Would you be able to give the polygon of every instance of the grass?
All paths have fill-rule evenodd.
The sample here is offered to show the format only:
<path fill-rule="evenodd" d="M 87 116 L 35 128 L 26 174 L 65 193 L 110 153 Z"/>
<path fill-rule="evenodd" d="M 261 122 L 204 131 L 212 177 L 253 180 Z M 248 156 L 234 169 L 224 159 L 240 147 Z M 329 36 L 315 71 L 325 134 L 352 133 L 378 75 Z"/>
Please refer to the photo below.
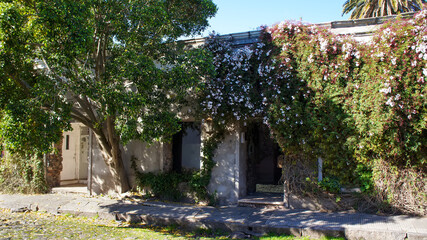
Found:
<path fill-rule="evenodd" d="M 2 239 L 104 239 L 228 239 L 229 233 L 217 230 L 207 229 L 201 229 L 191 232 L 185 231 L 176 225 L 172 225 L 165 227 L 155 227 L 142 224 L 133 224 L 114 221 L 103 220 L 96 216 L 91 218 L 81 217 L 75 217 L 71 215 L 53 215 L 39 212 L 19 213 L 12 213 L 8 210 L 0 209 L 0 235 Z M 261 237 L 255 237 L 251 239 L 268 240 L 291 240 L 295 239 L 302 240 L 308 240 L 311 238 L 298 238 L 291 236 L 287 236 L 268 235 Z M 333 239 L 338 240 L 341 238 L 322 238 L 325 239 Z"/>

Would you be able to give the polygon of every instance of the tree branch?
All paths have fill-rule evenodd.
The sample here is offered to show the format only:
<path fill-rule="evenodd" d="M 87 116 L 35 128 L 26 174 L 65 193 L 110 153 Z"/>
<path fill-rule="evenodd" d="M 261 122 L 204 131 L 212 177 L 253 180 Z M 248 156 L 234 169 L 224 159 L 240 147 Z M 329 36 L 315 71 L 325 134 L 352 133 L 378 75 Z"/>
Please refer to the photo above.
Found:
<path fill-rule="evenodd" d="M 82 108 L 82 109 L 87 115 L 89 119 L 89 121 L 96 122 L 98 120 L 94 114 L 91 107 L 89 101 L 88 103 L 86 96 L 85 98 L 86 100 L 81 99 L 81 98 L 74 94 L 73 93 L 73 98 L 77 101 Z"/>
<path fill-rule="evenodd" d="M 93 106 L 94 105 L 90 103 L 88 98 L 86 97 L 88 96 L 84 96 L 83 100 L 87 105 L 90 116 L 91 115 L 93 119 L 97 119 L 97 115 L 98 115 L 96 111 L 94 111 Z"/>
<path fill-rule="evenodd" d="M 93 130 L 95 130 L 93 125 L 91 121 L 85 116 L 76 109 L 74 107 L 71 111 L 71 116 Z"/>

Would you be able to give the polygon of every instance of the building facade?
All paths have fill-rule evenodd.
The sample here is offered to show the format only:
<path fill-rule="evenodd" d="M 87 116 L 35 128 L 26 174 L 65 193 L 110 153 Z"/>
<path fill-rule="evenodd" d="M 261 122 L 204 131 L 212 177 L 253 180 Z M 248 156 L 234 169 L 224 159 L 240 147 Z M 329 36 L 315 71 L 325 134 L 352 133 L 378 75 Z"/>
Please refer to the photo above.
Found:
<path fill-rule="evenodd" d="M 214 160 L 216 164 L 212 171 L 211 180 L 208 188 L 211 193 L 216 193 L 220 204 L 235 204 L 241 198 L 250 193 L 257 192 L 257 184 L 272 185 L 280 185 L 281 175 L 281 170 L 277 160 L 280 154 L 279 148 L 269 136 L 268 127 L 260 123 L 241 127 L 229 126 L 232 130 L 223 140 L 216 150 Z M 209 126 L 196 122 L 190 117 L 183 116 L 182 131 L 174 135 L 171 143 L 158 142 L 150 144 L 135 140 L 122 147 L 122 156 L 131 187 L 135 185 L 135 170 L 130 166 L 134 161 L 139 172 L 167 172 L 173 170 L 179 171 L 183 169 L 201 169 L 201 151 L 203 140 L 207 135 Z M 97 141 L 87 127 L 79 123 L 72 123 L 73 131 L 64 132 L 62 151 L 63 161 L 60 176 L 61 184 L 74 183 L 86 183 L 90 194 L 106 194 L 114 189 L 112 178 L 102 157 Z M 349 34 L 359 41 L 369 41 L 373 31 L 379 28 L 381 24 L 393 17 L 375 18 L 332 22 L 317 25 L 329 28 L 333 33 L 345 35 Z M 260 31 L 252 31 L 243 33 L 229 34 L 220 37 L 230 40 L 233 47 L 237 48 L 254 43 L 259 42 Z M 196 47 L 204 43 L 204 38 L 185 40 L 186 44 L 190 44 Z M 410 18 L 413 13 L 403 15 Z"/>

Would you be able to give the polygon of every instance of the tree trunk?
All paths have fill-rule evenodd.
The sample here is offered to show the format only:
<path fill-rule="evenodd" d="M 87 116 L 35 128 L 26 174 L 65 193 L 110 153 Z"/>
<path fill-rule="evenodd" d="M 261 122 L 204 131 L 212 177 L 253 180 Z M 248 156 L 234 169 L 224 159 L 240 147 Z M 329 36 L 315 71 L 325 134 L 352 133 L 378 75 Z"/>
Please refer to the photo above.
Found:
<path fill-rule="evenodd" d="M 121 152 L 119 143 L 117 140 L 112 146 L 112 156 L 107 159 L 106 162 L 113 179 L 112 178 L 114 185 L 115 192 L 119 193 L 120 194 L 125 192 L 129 190 L 129 184 L 127 175 L 124 167 L 123 160 L 121 156 Z"/>
<path fill-rule="evenodd" d="M 99 131 L 95 131 L 95 135 L 99 143 L 104 160 L 109 169 L 109 171 L 112 177 L 113 187 L 116 193 L 120 194 L 125 192 L 129 190 L 129 183 L 124 166 L 120 148 L 120 139 L 117 135 L 114 126 L 114 119 L 111 117 L 107 117 L 105 124 L 103 125 L 103 129 Z"/>

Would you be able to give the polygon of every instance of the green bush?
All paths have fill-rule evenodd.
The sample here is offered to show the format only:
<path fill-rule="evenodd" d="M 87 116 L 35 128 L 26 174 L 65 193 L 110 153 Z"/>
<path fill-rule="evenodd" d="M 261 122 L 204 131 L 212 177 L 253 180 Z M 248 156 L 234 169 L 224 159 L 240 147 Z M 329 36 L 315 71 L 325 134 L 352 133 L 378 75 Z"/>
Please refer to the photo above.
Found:
<path fill-rule="evenodd" d="M 167 200 L 179 201 L 183 196 L 183 194 L 179 188 L 179 184 L 183 182 L 187 182 L 191 179 L 191 174 L 187 173 L 177 173 L 173 172 L 167 173 L 143 173 L 137 172 L 136 177 L 136 181 L 137 191 L 141 192 L 145 192 L 146 196 L 152 196 Z"/>
<path fill-rule="evenodd" d="M 339 180 L 333 177 L 329 178 L 330 177 L 325 177 L 320 183 L 319 181 L 319 186 L 324 190 L 333 193 L 337 193 L 341 192 L 341 185 L 339 182 Z"/>
<path fill-rule="evenodd" d="M 202 168 L 197 171 L 184 171 L 180 173 L 174 172 L 148 173 L 142 173 L 137 170 L 136 163 L 136 158 L 132 157 L 132 167 L 136 173 L 136 181 L 137 191 L 141 192 L 149 196 L 153 196 L 161 199 L 177 201 L 181 200 L 186 195 L 191 195 L 194 201 L 199 202 L 205 201 L 210 205 L 216 205 L 216 195 L 208 193 L 208 185 L 211 179 L 211 175 L 212 169 L 215 165 L 213 158 L 218 144 L 221 140 L 224 133 L 220 130 L 208 138 L 204 139 L 203 146 L 201 150 L 203 152 L 202 163 Z M 187 189 L 182 185 L 187 185 L 189 189 Z"/>
<path fill-rule="evenodd" d="M 43 159 L 39 157 L 29 155 L 17 154 L 17 153 L 12 155 L 7 153 L 4 157 L 0 158 L 0 191 L 6 193 L 22 193 L 26 194 L 39 193 L 46 193 L 49 189 L 45 180 L 44 174 Z"/>
<path fill-rule="evenodd" d="M 358 177 L 359 175 L 359 185 L 362 192 L 370 193 L 374 193 L 374 189 L 373 174 L 372 169 L 363 164 L 358 164 L 356 169 L 355 172 Z"/>

